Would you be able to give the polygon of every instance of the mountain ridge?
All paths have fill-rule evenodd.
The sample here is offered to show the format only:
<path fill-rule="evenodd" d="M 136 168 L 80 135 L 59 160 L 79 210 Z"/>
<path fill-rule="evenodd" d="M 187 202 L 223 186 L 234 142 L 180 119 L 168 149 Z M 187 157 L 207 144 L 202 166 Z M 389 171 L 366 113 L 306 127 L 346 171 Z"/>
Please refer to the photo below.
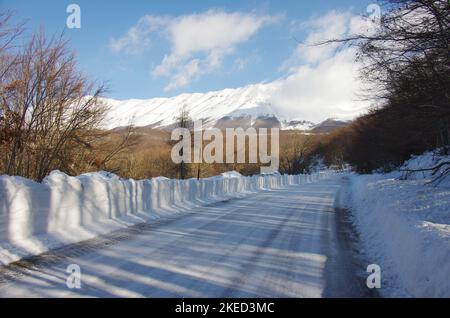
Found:
<path fill-rule="evenodd" d="M 296 118 L 285 118 L 272 103 L 270 98 L 273 87 L 267 84 L 256 84 L 237 88 L 232 88 L 204 93 L 186 93 L 173 97 L 166 97 L 147 99 L 138 99 L 118 100 L 107 98 L 102 99 L 109 108 L 103 125 L 105 129 L 113 129 L 127 126 L 131 124 L 137 127 L 146 127 L 167 130 L 173 128 L 182 107 L 186 108 L 192 120 L 203 120 L 204 128 L 251 127 L 263 127 L 270 128 L 275 127 L 285 130 L 291 130 L 312 131 L 323 123 L 316 124 L 307 120 Z M 326 122 L 334 119 L 327 119 Z"/>

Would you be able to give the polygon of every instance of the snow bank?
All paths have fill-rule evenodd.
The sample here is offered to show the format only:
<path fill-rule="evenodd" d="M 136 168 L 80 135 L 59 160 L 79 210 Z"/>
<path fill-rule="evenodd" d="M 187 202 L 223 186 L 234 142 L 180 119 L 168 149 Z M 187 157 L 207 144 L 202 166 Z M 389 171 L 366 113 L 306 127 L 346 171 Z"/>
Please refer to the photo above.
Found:
<path fill-rule="evenodd" d="M 316 181 L 327 176 L 326 172 L 309 175 L 271 175 L 244 177 L 235 172 L 226 173 L 222 176 L 205 179 L 175 180 L 164 178 L 155 178 L 151 180 L 124 180 L 113 174 L 106 172 L 90 173 L 72 177 L 55 170 L 41 184 L 20 177 L 0 176 L 0 264 L 6 264 L 26 256 L 37 254 L 62 245 L 88 239 L 124 227 L 181 212 L 189 208 L 261 190 L 280 188 L 290 185 Z"/>
<path fill-rule="evenodd" d="M 401 168 L 401 170 L 410 172 L 403 172 L 401 179 L 418 180 L 426 180 L 431 181 L 442 174 L 448 165 L 443 166 L 436 172 L 430 171 L 426 171 L 414 172 L 414 170 L 418 170 L 426 168 L 431 168 L 439 166 L 442 162 L 447 162 L 450 160 L 449 156 L 441 155 L 442 149 L 437 149 L 437 150 L 424 153 L 423 155 L 417 156 L 412 156 L 410 160 L 406 161 L 404 165 Z M 450 186 L 450 177 L 440 179 L 439 184 L 445 186 Z"/>
<path fill-rule="evenodd" d="M 230 172 L 225 172 L 221 174 L 222 177 L 227 178 L 238 178 L 243 176 L 238 172 L 236 171 L 228 171 Z"/>
<path fill-rule="evenodd" d="M 382 266 L 382 287 L 380 291 L 382 295 L 398 297 L 406 296 L 413 297 L 450 297 L 450 187 L 444 182 L 436 186 L 427 184 L 431 177 L 428 173 L 416 173 L 404 181 L 405 174 L 398 172 L 385 175 L 379 174 L 367 176 L 352 175 L 350 192 L 352 199 L 351 205 L 354 212 L 354 221 L 361 234 L 365 257 L 372 262 Z M 430 167 L 444 158 L 429 153 L 420 156 L 414 157 L 404 165 L 403 169 L 420 168 Z"/>

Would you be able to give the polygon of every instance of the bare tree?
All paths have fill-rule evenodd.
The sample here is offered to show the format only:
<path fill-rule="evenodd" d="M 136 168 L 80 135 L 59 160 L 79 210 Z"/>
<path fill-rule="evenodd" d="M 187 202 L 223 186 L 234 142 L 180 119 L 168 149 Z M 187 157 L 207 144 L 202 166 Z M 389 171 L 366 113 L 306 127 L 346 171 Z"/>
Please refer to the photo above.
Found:
<path fill-rule="evenodd" d="M 304 135 L 299 137 L 295 137 L 287 141 L 283 145 L 283 149 L 280 155 L 280 171 L 284 173 L 291 174 L 295 174 L 302 173 L 308 170 L 311 162 L 310 163 L 311 158 L 310 155 L 314 148 L 314 140 L 312 136 Z"/>
<path fill-rule="evenodd" d="M 52 169 L 63 169 L 76 164 L 73 159 L 80 148 L 88 148 L 97 135 L 96 130 L 108 109 L 99 98 L 104 91 L 104 86 L 97 86 L 89 81 L 76 67 L 76 60 L 74 54 L 68 51 L 67 44 L 61 36 L 47 40 L 43 31 L 38 31 L 29 42 L 16 56 L 16 61 L 5 74 L 1 82 L 2 102 L 1 106 L 3 117 L 0 128 L 2 140 L 2 159 L 4 172 L 11 175 L 19 175 L 41 181 Z"/>
<path fill-rule="evenodd" d="M 0 38 L 1 42 L 0 47 L 0 53 L 2 53 L 10 48 L 11 48 L 12 44 L 17 37 L 22 33 L 23 29 L 23 24 L 12 24 L 11 22 L 13 15 L 12 11 L 6 10 L 0 10 Z"/>
<path fill-rule="evenodd" d="M 0 130 L 0 149 L 3 153 L 3 150 L 9 130 L 6 125 L 5 118 L 5 107 L 3 106 L 6 102 L 5 95 L 5 76 L 17 62 L 17 58 L 12 54 L 11 50 L 13 47 L 12 43 L 22 32 L 22 25 L 12 25 L 11 20 L 13 15 L 11 11 L 6 11 L 2 10 L 0 13 L 0 127 L 5 127 Z M 3 164 L 0 160 L 0 171 L 4 170 Z"/>
<path fill-rule="evenodd" d="M 189 111 L 186 105 L 183 105 L 180 109 L 178 114 L 175 119 L 177 127 L 192 130 L 193 126 L 193 123 L 189 113 Z M 179 179 L 184 179 L 187 177 L 188 173 L 188 166 L 186 162 L 183 161 L 177 165 L 177 167 Z M 180 156 L 183 156 L 183 149 L 181 149 L 180 154 Z M 191 140 L 192 142 L 192 137 Z"/>

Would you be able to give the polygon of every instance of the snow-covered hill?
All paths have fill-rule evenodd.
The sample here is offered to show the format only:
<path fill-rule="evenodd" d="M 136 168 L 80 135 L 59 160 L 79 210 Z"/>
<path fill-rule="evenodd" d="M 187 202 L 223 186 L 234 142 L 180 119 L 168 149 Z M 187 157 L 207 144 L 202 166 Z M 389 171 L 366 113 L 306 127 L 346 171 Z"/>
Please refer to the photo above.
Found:
<path fill-rule="evenodd" d="M 186 108 L 193 120 L 202 119 L 206 127 L 259 127 L 278 127 L 282 129 L 312 130 L 316 124 L 301 118 L 284 118 L 272 103 L 270 97 L 274 86 L 262 84 L 257 84 L 240 88 L 202 93 L 183 94 L 172 98 L 156 98 L 145 100 L 132 99 L 123 101 L 110 99 L 104 101 L 111 107 L 104 125 L 108 129 L 127 126 L 131 123 L 138 127 L 165 128 L 171 128 L 182 107 Z"/>

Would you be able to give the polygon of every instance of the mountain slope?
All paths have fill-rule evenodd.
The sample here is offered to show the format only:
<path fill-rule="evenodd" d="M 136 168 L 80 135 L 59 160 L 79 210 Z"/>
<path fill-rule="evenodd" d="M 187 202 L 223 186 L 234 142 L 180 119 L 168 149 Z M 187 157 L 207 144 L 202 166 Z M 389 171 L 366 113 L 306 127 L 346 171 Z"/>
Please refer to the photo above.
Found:
<path fill-rule="evenodd" d="M 257 128 L 264 127 L 268 128 L 277 127 L 282 129 L 311 131 L 320 125 L 301 119 L 284 118 L 277 108 L 271 102 L 271 93 L 273 93 L 273 86 L 264 84 L 257 84 L 235 89 L 229 89 L 204 93 L 183 94 L 172 98 L 156 98 L 145 100 L 132 99 L 123 101 L 111 99 L 104 99 L 105 103 L 111 107 L 104 124 L 105 129 L 110 129 L 127 126 L 131 123 L 138 127 L 158 128 L 167 130 L 173 128 L 182 107 L 186 108 L 189 112 L 190 117 L 194 120 L 203 120 L 204 128 L 216 127 L 220 128 L 233 127 L 240 127 L 244 128 L 253 127 Z"/>
<path fill-rule="evenodd" d="M 347 126 L 352 122 L 350 121 L 346 121 L 334 119 L 326 119 L 326 120 L 314 126 L 311 130 L 312 133 L 329 133 L 337 129 L 342 128 Z"/>
<path fill-rule="evenodd" d="M 258 84 L 236 89 L 228 89 L 204 93 L 183 94 L 172 98 L 157 98 L 146 100 L 129 100 L 121 101 L 110 99 L 105 99 L 105 102 L 111 107 L 105 123 L 106 128 L 110 129 L 128 125 L 131 121 L 136 126 L 149 126 L 155 128 L 163 128 L 172 125 L 183 106 L 187 108 L 192 119 L 195 120 L 203 119 L 206 126 L 214 126 L 217 121 L 225 117 L 236 118 L 249 117 L 253 120 L 262 116 L 270 116 L 279 118 L 268 101 L 268 93 L 269 87 L 262 84 Z"/>

